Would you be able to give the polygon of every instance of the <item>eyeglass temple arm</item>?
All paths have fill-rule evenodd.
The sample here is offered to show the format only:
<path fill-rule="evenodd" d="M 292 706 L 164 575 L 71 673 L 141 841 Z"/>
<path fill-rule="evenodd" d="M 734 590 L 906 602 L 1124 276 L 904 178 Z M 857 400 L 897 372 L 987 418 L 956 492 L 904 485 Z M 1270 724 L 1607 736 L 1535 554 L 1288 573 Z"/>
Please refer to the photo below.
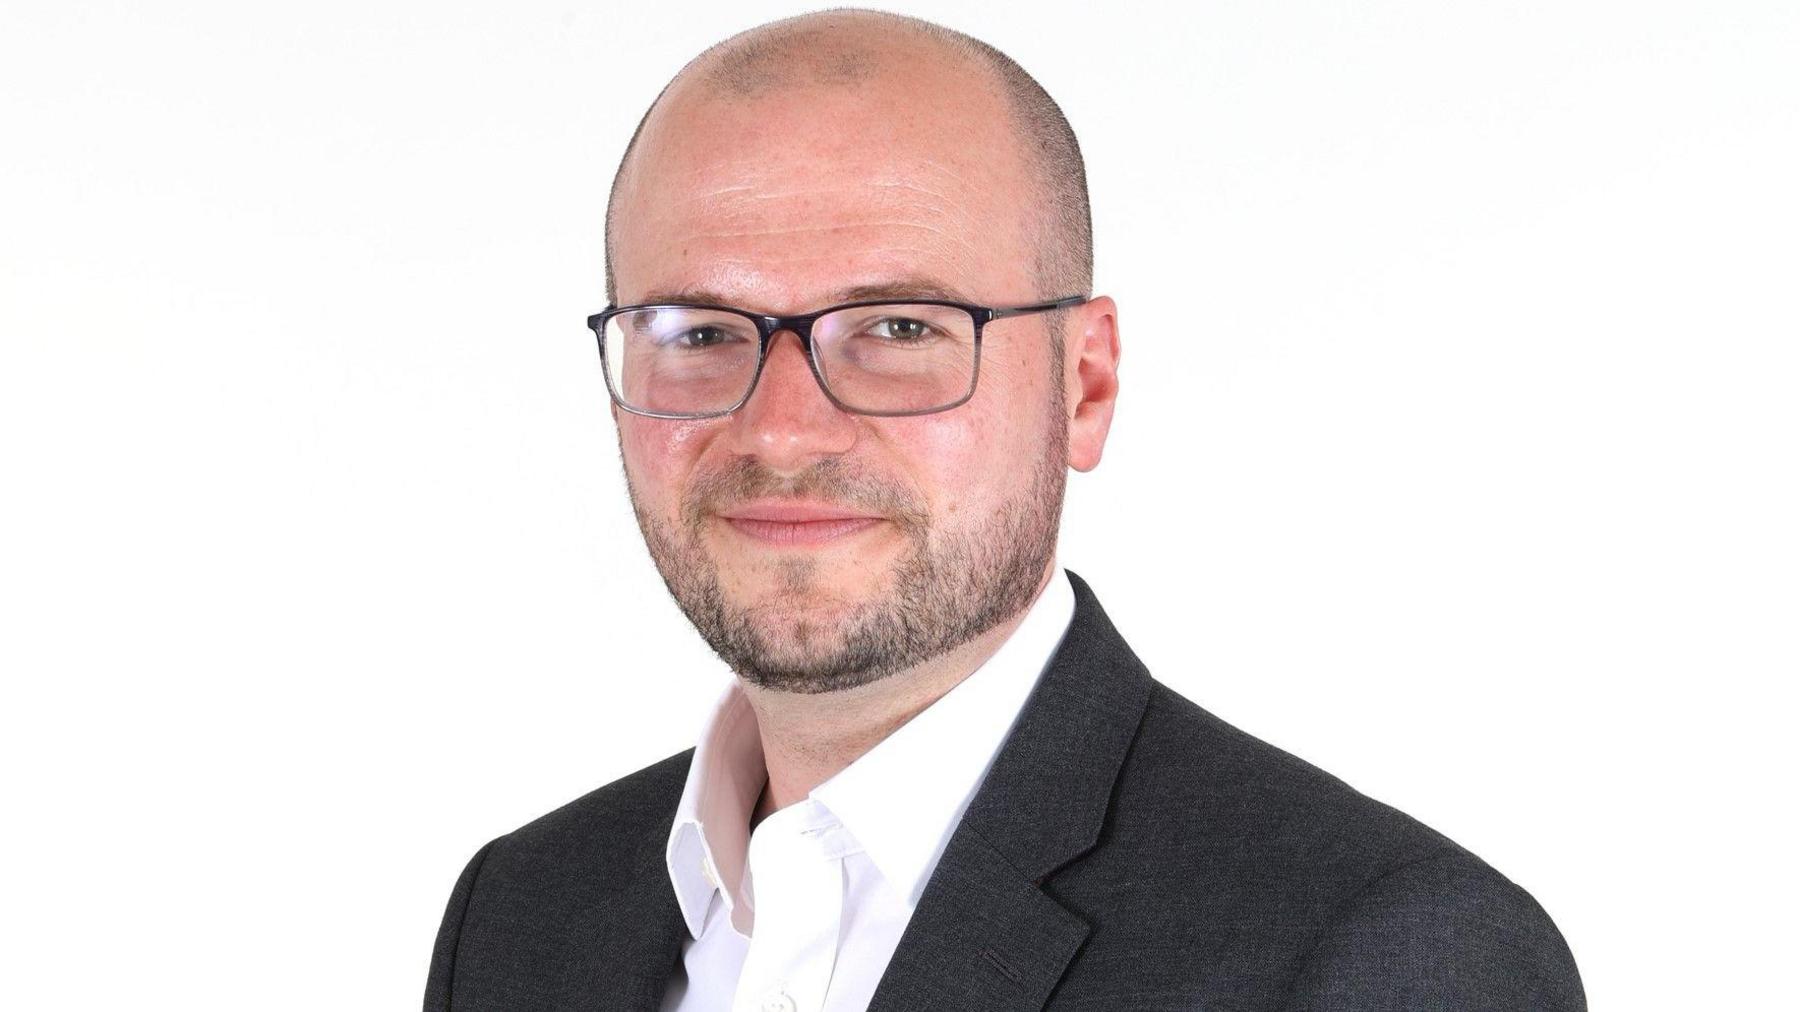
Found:
<path fill-rule="evenodd" d="M 1085 295 L 1075 295 L 1049 302 L 1019 307 L 996 308 L 991 310 L 989 320 L 1074 307 L 1089 301 L 1089 297 Z"/>

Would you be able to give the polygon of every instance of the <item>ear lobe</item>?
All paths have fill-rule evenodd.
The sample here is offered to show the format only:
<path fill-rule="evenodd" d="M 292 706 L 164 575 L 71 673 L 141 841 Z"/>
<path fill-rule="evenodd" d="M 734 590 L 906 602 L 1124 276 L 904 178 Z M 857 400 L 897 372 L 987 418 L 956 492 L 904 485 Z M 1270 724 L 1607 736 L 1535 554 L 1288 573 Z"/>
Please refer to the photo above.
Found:
<path fill-rule="evenodd" d="M 1077 308 L 1075 319 L 1070 322 L 1075 341 L 1065 354 L 1065 392 L 1069 413 L 1069 466 L 1078 471 L 1090 471 L 1099 464 L 1112 419 L 1118 391 L 1117 370 L 1121 352 L 1117 322 L 1117 306 L 1110 297 L 1100 296 Z"/>

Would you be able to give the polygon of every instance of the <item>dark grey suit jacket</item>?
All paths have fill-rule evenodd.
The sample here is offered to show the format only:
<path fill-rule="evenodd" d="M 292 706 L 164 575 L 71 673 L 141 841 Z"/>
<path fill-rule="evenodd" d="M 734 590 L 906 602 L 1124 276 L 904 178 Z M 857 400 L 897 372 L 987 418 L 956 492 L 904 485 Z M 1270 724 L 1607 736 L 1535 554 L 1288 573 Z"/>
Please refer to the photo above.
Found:
<path fill-rule="evenodd" d="M 1073 622 L 928 882 L 869 1008 L 888 1012 L 1199 1010 L 1584 1009 L 1584 995 L 1571 955 L 1554 925 L 1528 894 L 1450 840 L 1282 751 L 1234 729 L 1152 679 L 1106 617 L 1087 584 L 1070 574 L 1077 600 Z M 471 861 L 454 888 L 435 947 L 424 1003 L 427 1010 L 655 1010 L 686 933 L 663 857 L 692 753 L 690 749 L 613 783 L 488 844 Z"/>

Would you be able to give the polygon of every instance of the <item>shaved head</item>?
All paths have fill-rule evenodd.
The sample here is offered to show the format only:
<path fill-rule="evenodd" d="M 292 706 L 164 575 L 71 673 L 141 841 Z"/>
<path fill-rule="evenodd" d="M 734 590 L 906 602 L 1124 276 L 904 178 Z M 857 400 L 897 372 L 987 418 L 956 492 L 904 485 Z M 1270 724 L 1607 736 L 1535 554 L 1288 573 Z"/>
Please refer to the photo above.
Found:
<path fill-rule="evenodd" d="M 979 149 L 1008 144 L 1030 174 L 1034 193 L 1025 227 L 1027 245 L 1035 252 L 1031 268 L 1044 298 L 1088 292 L 1092 284 L 1092 230 L 1084 166 L 1076 137 L 1056 103 L 1034 79 L 1008 56 L 982 41 L 928 21 L 880 11 L 839 9 L 791 17 L 749 29 L 710 47 L 688 63 L 664 88 L 639 122 L 613 179 L 606 219 L 606 287 L 609 301 L 619 301 L 615 264 L 617 221 L 631 174 L 639 170 L 638 143 L 677 107 L 692 103 L 743 103 L 786 89 L 856 90 L 871 87 L 885 75 L 915 73 L 959 77 L 972 96 L 989 95 L 1004 112 L 999 123 L 975 114 L 981 103 L 973 103 L 966 127 L 943 143 Z M 792 150 L 805 150 L 808 138 L 795 137 Z M 770 158 L 790 153 L 772 150 Z"/>

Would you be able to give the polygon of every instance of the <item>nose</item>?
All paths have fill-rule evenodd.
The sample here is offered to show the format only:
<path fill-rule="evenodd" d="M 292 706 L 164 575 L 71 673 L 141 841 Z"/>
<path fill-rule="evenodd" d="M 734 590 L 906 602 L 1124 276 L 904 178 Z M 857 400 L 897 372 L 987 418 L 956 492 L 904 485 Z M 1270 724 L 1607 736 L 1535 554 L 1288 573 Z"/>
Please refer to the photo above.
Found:
<path fill-rule="evenodd" d="M 849 452 L 857 436 L 856 420 L 829 400 L 814 375 L 798 335 L 786 330 L 773 336 L 757 385 L 747 402 L 732 417 L 734 447 L 739 454 L 755 457 L 772 470 L 784 474 L 796 474 L 821 458 Z"/>

